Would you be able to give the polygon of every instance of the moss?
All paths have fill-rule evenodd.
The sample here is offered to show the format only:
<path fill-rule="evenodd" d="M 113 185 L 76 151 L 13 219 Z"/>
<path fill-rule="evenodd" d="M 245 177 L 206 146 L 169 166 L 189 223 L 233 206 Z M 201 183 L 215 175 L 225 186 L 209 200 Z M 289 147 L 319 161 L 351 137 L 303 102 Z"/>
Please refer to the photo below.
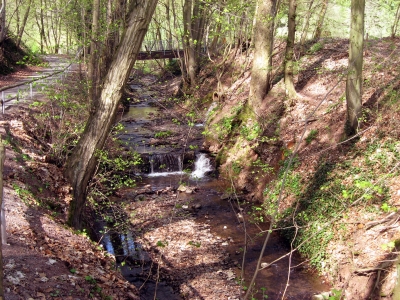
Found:
<path fill-rule="evenodd" d="M 227 153 L 228 151 L 224 149 L 220 150 L 222 151 L 219 151 L 217 155 L 215 160 L 216 162 L 216 166 L 217 168 L 226 162 L 227 158 Z"/>

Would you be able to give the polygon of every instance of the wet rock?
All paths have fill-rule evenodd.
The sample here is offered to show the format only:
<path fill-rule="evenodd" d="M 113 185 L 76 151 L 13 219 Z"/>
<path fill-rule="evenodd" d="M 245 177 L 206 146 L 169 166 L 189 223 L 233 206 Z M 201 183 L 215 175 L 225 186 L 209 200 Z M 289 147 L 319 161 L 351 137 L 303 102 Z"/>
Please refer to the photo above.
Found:
<path fill-rule="evenodd" d="M 177 190 L 177 191 L 184 192 L 188 194 L 190 194 L 194 193 L 196 189 L 195 187 L 191 187 L 183 185 L 180 185 Z"/>
<path fill-rule="evenodd" d="M 186 186 L 182 185 L 180 185 L 177 189 L 177 191 L 184 192 L 186 191 Z"/>
<path fill-rule="evenodd" d="M 191 206 L 193 207 L 191 208 L 196 209 L 201 209 L 202 205 L 201 207 L 201 204 L 197 203 Z"/>
<path fill-rule="evenodd" d="M 228 200 L 232 199 L 232 194 L 230 193 L 225 193 L 221 196 L 221 200 Z"/>
<path fill-rule="evenodd" d="M 269 264 L 264 262 L 263 263 L 262 262 L 260 266 L 262 267 L 260 268 L 266 268 L 270 265 Z"/>

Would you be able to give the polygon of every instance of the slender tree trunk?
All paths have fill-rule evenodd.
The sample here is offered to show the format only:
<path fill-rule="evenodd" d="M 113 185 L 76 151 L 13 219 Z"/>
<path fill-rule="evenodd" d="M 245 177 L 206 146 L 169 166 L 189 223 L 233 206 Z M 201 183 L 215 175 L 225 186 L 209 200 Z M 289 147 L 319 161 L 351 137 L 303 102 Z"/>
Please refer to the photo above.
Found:
<path fill-rule="evenodd" d="M 195 49 L 193 44 L 192 29 L 192 8 L 193 4 L 192 0 L 185 0 L 183 9 L 184 35 L 183 39 L 184 41 L 185 63 L 186 68 L 186 72 L 188 76 L 187 80 L 190 86 L 196 86 L 196 76 L 198 67 L 197 64 Z"/>
<path fill-rule="evenodd" d="M 40 28 L 41 46 L 41 53 L 44 53 L 44 47 L 45 45 L 48 50 L 48 45 L 46 36 L 45 31 L 44 22 L 43 1 L 44 0 L 40 0 Z"/>
<path fill-rule="evenodd" d="M 18 48 L 21 42 L 24 31 L 27 21 L 29 15 L 30 9 L 32 2 L 32 0 L 29 0 L 28 7 L 26 9 L 24 16 L 23 21 L 21 25 L 20 29 L 18 33 L 16 45 L 17 45 Z"/>
<path fill-rule="evenodd" d="M 195 44 L 195 49 L 196 55 L 197 65 L 199 65 L 199 59 L 201 54 L 203 42 L 204 33 L 206 21 L 205 13 L 204 2 L 200 0 L 195 0 L 193 11 L 193 19 L 194 17 L 193 23 L 191 28 L 192 32 L 192 37 Z"/>
<path fill-rule="evenodd" d="M 346 126 L 346 130 L 349 135 L 353 134 L 357 131 L 359 124 L 359 120 L 361 116 L 362 98 L 362 84 L 363 54 L 364 32 L 364 20 L 365 0 L 351 0 L 351 21 L 350 38 L 349 55 L 348 72 L 346 86 L 347 119 Z"/>
<path fill-rule="evenodd" d="M 21 1 L 15 0 L 15 14 L 14 12 L 15 16 L 16 26 L 16 31 L 19 32 L 20 24 L 20 15 Z"/>
<path fill-rule="evenodd" d="M 302 30 L 302 36 L 301 34 L 300 44 L 302 48 L 307 38 L 308 28 L 309 30 L 309 24 L 312 13 L 312 6 L 314 2 L 314 0 L 310 0 L 304 23 Z"/>
<path fill-rule="evenodd" d="M 391 34 L 392 38 L 394 38 L 396 34 L 398 28 L 398 24 L 400 19 L 400 2 L 397 8 L 395 17 L 393 25 L 391 29 L 392 33 Z"/>
<path fill-rule="evenodd" d="M 0 43 L 5 39 L 6 35 L 6 0 L 1 0 L 0 13 Z"/>
<path fill-rule="evenodd" d="M 90 57 L 88 67 L 88 78 L 90 82 L 89 96 L 90 102 L 91 100 L 93 104 L 98 95 L 99 91 L 99 81 L 100 81 L 98 69 L 99 65 L 99 60 L 101 56 L 98 45 L 99 27 L 100 5 L 100 0 L 93 0 L 92 13 L 93 11 L 92 18 L 92 30 L 90 48 Z"/>
<path fill-rule="evenodd" d="M 128 23 L 113 61 L 105 79 L 99 100 L 88 120 L 84 131 L 77 145 L 68 160 L 66 170 L 66 174 L 72 185 L 73 189 L 73 200 L 70 207 L 69 218 L 70 225 L 77 229 L 82 228 L 82 215 L 86 200 L 88 183 L 94 174 L 96 163 L 96 151 L 102 148 L 112 127 L 122 93 L 123 87 L 126 82 L 132 67 L 140 50 L 141 44 L 147 31 L 148 27 L 156 6 L 157 0 L 137 0 L 131 3 L 132 6 Z"/>
<path fill-rule="evenodd" d="M 293 67 L 294 45 L 295 39 L 296 17 L 296 0 L 289 0 L 288 24 L 288 33 L 286 49 L 285 53 L 284 72 L 284 77 L 286 92 L 287 96 L 291 99 L 295 98 L 297 95 L 294 85 L 293 80 Z"/>
<path fill-rule="evenodd" d="M 6 238 L 2 236 L 5 232 L 5 219 L 1 218 L 2 224 L 1 223 L 0 238 L 0 275 L 1 273 L 0 280 L 0 300 L 4 300 L 4 294 L 3 275 L 3 262 L 2 247 L 3 241 Z M 0 136 L 0 208 L 2 212 L 1 212 L 3 215 L 3 203 L 4 199 L 3 188 L 3 170 L 5 158 L 5 148 Z"/>
<path fill-rule="evenodd" d="M 313 36 L 313 40 L 319 40 L 321 36 L 322 31 L 325 17 L 329 1 L 330 0 L 323 0 L 322 5 L 322 6 L 318 19 L 315 31 Z"/>
<path fill-rule="evenodd" d="M 256 11 L 253 34 L 254 45 L 255 49 L 251 76 L 249 99 L 249 105 L 254 112 L 257 112 L 261 105 L 264 98 L 267 94 L 270 88 L 273 44 L 274 26 L 275 10 L 277 0 L 258 0 L 258 6 Z"/>
<path fill-rule="evenodd" d="M 166 34 L 167 39 L 168 43 L 168 49 L 173 49 L 172 33 L 171 26 L 171 20 L 170 5 L 170 1 L 172 0 L 166 0 L 165 3 L 165 10 L 167 23 Z"/>

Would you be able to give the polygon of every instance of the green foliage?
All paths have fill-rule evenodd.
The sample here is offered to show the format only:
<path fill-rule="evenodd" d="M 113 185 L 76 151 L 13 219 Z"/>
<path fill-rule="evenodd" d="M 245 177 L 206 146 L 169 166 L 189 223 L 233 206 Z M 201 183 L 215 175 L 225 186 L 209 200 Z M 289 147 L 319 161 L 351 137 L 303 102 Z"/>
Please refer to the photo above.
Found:
<path fill-rule="evenodd" d="M 41 101 L 35 101 L 30 105 L 35 124 L 31 129 L 38 138 L 51 144 L 52 146 L 49 150 L 48 156 L 58 165 L 63 165 L 71 150 L 77 142 L 80 135 L 83 131 L 88 114 L 88 104 L 86 100 L 86 95 L 82 92 L 87 90 L 83 82 L 75 82 L 75 86 L 63 85 L 46 86 L 45 90 L 49 101 L 39 102 Z M 76 90 L 78 90 L 83 93 L 77 93 Z M 52 129 L 57 127 L 57 131 Z"/>
<path fill-rule="evenodd" d="M 166 241 L 157 241 L 157 242 L 156 246 L 162 248 L 166 248 L 164 247 L 168 246 L 168 242 Z"/>
<path fill-rule="evenodd" d="M 24 203 L 28 205 L 37 205 L 37 202 L 31 191 L 29 191 L 26 187 L 22 187 L 15 183 L 12 184 L 14 190 Z"/>
<path fill-rule="evenodd" d="M 93 189 L 94 195 L 98 196 L 102 194 L 109 195 L 115 191 L 124 187 L 131 187 L 135 186 L 135 180 L 130 174 L 134 169 L 140 165 L 142 161 L 140 156 L 138 153 L 134 152 L 125 153 L 123 157 L 121 154 L 117 155 L 112 154 L 106 150 L 96 150 L 96 157 L 98 158 L 99 166 L 98 170 L 94 178 L 99 182 L 101 187 L 107 187 L 105 191 L 101 191 L 101 192 L 97 189 Z"/>
<path fill-rule="evenodd" d="M 307 137 L 305 138 L 306 144 L 310 144 L 315 138 L 316 140 L 316 138 L 318 134 L 318 130 L 316 129 L 312 129 L 309 133 Z"/>
<path fill-rule="evenodd" d="M 359 210 L 379 212 L 375 207 L 380 208 L 384 213 L 397 210 L 386 201 L 390 198 L 388 187 L 386 185 L 386 180 L 382 180 L 382 176 L 388 176 L 394 162 L 400 160 L 400 155 L 397 150 L 399 144 L 394 140 L 388 139 L 384 142 L 372 142 L 363 149 L 354 148 L 351 160 L 335 163 L 324 161 L 319 162 L 318 168 L 314 173 L 313 178 L 309 179 L 305 188 L 297 173 L 291 170 L 288 174 L 285 190 L 285 195 L 296 198 L 297 208 L 289 208 L 280 214 L 276 214 L 279 221 L 279 226 L 284 227 L 291 226 L 294 217 L 299 228 L 295 242 L 295 246 L 300 246 L 299 251 L 310 259 L 311 264 L 315 266 L 321 271 L 329 267 L 326 263 L 329 259 L 329 255 L 326 251 L 328 245 L 333 238 L 347 231 L 346 224 L 337 221 L 343 218 L 344 212 L 354 206 Z M 266 190 L 268 203 L 264 205 L 266 212 L 273 213 L 274 209 L 274 200 L 277 196 L 277 187 Z M 291 230 L 285 230 L 284 233 L 291 241 L 295 232 Z M 388 250 L 391 245 L 387 245 Z"/>
<path fill-rule="evenodd" d="M 28 54 L 23 57 L 22 60 L 21 60 L 17 62 L 17 65 L 29 65 L 40 66 L 44 66 L 48 65 L 48 63 L 44 63 L 42 60 L 36 53 L 32 52 L 28 52 Z"/>
<path fill-rule="evenodd" d="M 195 247 L 199 248 L 201 246 L 201 242 L 199 242 L 189 241 L 188 244 Z"/>
<path fill-rule="evenodd" d="M 162 131 L 155 133 L 154 137 L 157 138 L 166 138 L 171 136 L 172 134 L 172 132 L 168 130 L 166 131 Z"/>
<path fill-rule="evenodd" d="M 312 55 L 319 51 L 319 50 L 323 49 L 324 45 L 322 44 L 324 43 L 318 42 L 314 44 L 313 44 L 308 51 L 308 53 Z"/>
<path fill-rule="evenodd" d="M 240 132 L 241 134 L 246 140 L 251 141 L 257 139 L 262 132 L 261 126 L 256 122 L 256 123 L 249 126 L 244 125 L 240 126 Z"/>
<path fill-rule="evenodd" d="M 176 59 L 170 59 L 172 60 L 168 60 L 166 66 L 165 65 L 165 70 L 171 74 L 177 76 L 181 75 L 181 69 L 179 63 L 180 62 Z"/>
<path fill-rule="evenodd" d="M 329 297 L 328 300 L 341 300 L 342 298 L 343 291 L 342 290 L 332 289 L 331 294 L 332 292 L 332 296 Z"/>

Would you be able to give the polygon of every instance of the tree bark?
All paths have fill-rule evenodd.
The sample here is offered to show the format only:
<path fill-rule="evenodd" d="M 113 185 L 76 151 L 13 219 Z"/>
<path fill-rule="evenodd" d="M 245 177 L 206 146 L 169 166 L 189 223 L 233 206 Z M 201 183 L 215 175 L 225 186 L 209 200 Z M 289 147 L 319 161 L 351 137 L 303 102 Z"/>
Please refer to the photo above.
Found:
<path fill-rule="evenodd" d="M 396 34 L 398 26 L 398 25 L 400 18 L 400 2 L 397 8 L 395 17 L 394 22 L 391 28 L 392 34 L 391 32 L 391 37 L 394 38 Z"/>
<path fill-rule="evenodd" d="M 294 85 L 293 80 L 293 66 L 294 44 L 295 40 L 296 16 L 296 0 L 289 0 L 288 24 L 288 33 L 286 49 L 285 54 L 284 78 L 286 91 L 286 95 L 291 99 L 295 98 L 297 95 Z"/>
<path fill-rule="evenodd" d="M 0 231 L 0 275 L 1 273 L 0 280 L 0 300 L 4 299 L 4 295 L 3 276 L 3 263 L 2 248 L 3 240 L 5 240 L 5 237 L 1 236 L 5 233 L 5 220 L 4 218 L 1 225 L 2 227 Z M 3 194 L 3 169 L 5 158 L 5 148 L 3 142 L 0 137 L 0 208 L 3 213 L 3 199 L 4 201 Z M 4 220 L 4 225 L 3 223 Z"/>
<path fill-rule="evenodd" d="M 156 6 L 157 0 L 137 0 L 132 2 L 127 27 L 122 37 L 121 42 L 112 62 L 106 77 L 104 83 L 98 103 L 88 120 L 84 131 L 77 145 L 74 149 L 72 154 L 67 161 L 66 174 L 72 185 L 73 189 L 73 200 L 71 203 L 69 215 L 69 222 L 71 226 L 77 229 L 82 229 L 82 215 L 86 200 L 88 184 L 94 173 L 96 164 L 96 151 L 102 148 L 112 127 L 122 93 L 123 86 L 126 82 L 132 67 L 140 50 L 141 44 L 147 31 L 148 27 Z"/>
<path fill-rule="evenodd" d="M 330 0 L 323 0 L 322 6 L 318 19 L 315 31 L 313 36 L 313 40 L 319 40 L 321 36 L 323 25 L 327 9 L 329 1 Z"/>
<path fill-rule="evenodd" d="M 253 34 L 254 45 L 255 49 L 251 76 L 249 99 L 249 105 L 254 112 L 257 112 L 261 105 L 264 98 L 267 94 L 270 88 L 273 44 L 275 9 L 277 0 L 258 0 L 258 6 L 256 11 Z"/>
<path fill-rule="evenodd" d="M 358 128 L 361 115 L 362 99 L 362 80 L 363 58 L 364 28 L 364 22 L 365 0 L 351 0 L 351 19 L 350 40 L 349 53 L 348 72 L 346 84 L 347 121 L 346 124 L 347 133 L 350 135 L 355 133 Z"/>
<path fill-rule="evenodd" d="M 6 35 L 6 0 L 2 0 L 1 2 L 0 11 L 0 44 L 5 39 Z"/>
<path fill-rule="evenodd" d="M 18 32 L 17 40 L 16 44 L 18 48 L 21 42 L 22 38 L 25 28 L 29 14 L 32 2 L 32 0 L 29 0 L 28 6 L 27 6 L 22 23 L 20 28 Z"/>
<path fill-rule="evenodd" d="M 309 24 L 312 12 L 312 7 L 314 0 L 310 0 L 310 1 L 307 12 L 305 21 L 302 29 L 302 34 L 301 36 L 300 43 L 301 46 L 302 48 L 307 38 L 308 28 L 309 30 Z"/>
<path fill-rule="evenodd" d="M 100 4 L 100 0 L 93 0 L 92 7 L 93 14 L 92 15 L 92 28 L 90 48 L 90 57 L 88 65 L 88 78 L 90 83 L 89 96 L 90 102 L 94 103 L 99 94 L 99 85 L 100 77 L 99 70 L 99 63 L 100 65 L 99 58 L 102 56 L 99 52 L 98 38 L 99 36 L 99 26 Z"/>
<path fill-rule="evenodd" d="M 192 30 L 192 12 L 193 0 L 185 0 L 183 9 L 184 35 L 183 39 L 184 43 L 184 56 L 185 60 L 186 72 L 189 77 L 184 80 L 191 86 L 196 86 L 196 78 L 198 66 L 197 63 L 195 49 L 193 41 Z"/>

